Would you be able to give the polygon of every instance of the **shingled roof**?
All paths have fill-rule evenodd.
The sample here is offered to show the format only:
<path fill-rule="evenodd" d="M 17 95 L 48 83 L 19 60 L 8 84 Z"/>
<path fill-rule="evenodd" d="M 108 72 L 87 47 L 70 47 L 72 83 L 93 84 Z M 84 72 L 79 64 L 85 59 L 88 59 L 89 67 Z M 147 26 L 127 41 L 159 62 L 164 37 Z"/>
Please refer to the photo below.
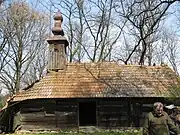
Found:
<path fill-rule="evenodd" d="M 80 63 L 82 64 L 72 63 L 67 65 L 65 70 L 59 70 L 58 72 L 52 71 L 50 72 L 43 78 L 32 87 L 27 90 L 16 95 L 13 99 L 13 101 L 20 101 L 30 99 L 55 98 L 85 98 L 100 97 L 98 98 L 105 97 L 165 97 L 178 96 L 180 89 L 180 84 L 178 76 L 167 66 L 150 66 L 128 65 L 120 65 L 116 63 L 112 62 L 104 62 L 100 63 Z"/>

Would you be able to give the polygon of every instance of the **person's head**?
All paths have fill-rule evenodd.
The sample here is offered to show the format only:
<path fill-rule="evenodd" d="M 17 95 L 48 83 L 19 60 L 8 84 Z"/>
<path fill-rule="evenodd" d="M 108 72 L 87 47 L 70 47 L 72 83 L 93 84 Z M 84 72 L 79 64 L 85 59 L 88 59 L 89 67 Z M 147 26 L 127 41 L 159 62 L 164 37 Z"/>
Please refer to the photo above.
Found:
<path fill-rule="evenodd" d="M 155 102 L 153 106 L 154 112 L 157 114 L 155 115 L 161 116 L 163 111 L 163 104 L 160 102 Z"/>

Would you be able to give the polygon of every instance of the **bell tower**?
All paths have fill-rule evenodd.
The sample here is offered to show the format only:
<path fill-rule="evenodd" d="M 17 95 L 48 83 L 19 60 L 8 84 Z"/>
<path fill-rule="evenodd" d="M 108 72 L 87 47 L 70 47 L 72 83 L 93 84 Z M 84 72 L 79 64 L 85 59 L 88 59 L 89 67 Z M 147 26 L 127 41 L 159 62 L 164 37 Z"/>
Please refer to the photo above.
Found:
<path fill-rule="evenodd" d="M 49 44 L 49 51 L 48 66 L 48 70 L 56 71 L 64 69 L 66 64 L 66 47 L 68 46 L 68 42 L 66 38 L 64 37 L 64 33 L 62 28 L 61 27 L 62 21 L 63 23 L 63 18 L 61 12 L 59 11 L 55 14 L 54 19 L 54 27 L 52 29 L 53 36 L 47 39 L 47 41 Z"/>

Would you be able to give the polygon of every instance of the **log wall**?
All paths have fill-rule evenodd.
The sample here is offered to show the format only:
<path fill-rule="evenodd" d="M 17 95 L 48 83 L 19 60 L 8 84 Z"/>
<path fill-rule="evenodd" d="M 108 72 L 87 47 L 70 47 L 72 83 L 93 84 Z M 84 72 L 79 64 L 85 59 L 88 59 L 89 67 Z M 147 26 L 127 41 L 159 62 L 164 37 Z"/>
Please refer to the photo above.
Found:
<path fill-rule="evenodd" d="M 27 102 L 22 104 L 21 107 L 21 112 L 20 116 L 21 128 L 24 130 L 59 130 L 63 128 L 76 128 L 77 126 L 77 114 L 76 116 L 77 109 L 77 104 L 71 101 L 55 100 L 50 100 L 44 101 L 39 100 L 37 101 L 30 101 L 33 103 Z"/>
<path fill-rule="evenodd" d="M 99 100 L 97 106 L 97 111 L 98 115 L 97 120 L 97 126 L 103 128 L 114 128 L 128 126 L 129 124 L 129 103 L 124 101 L 118 100 Z"/>
<path fill-rule="evenodd" d="M 43 99 L 41 100 L 32 100 L 24 101 L 20 106 L 20 113 L 18 116 L 14 115 L 14 121 L 17 121 L 17 118 L 20 118 L 18 122 L 14 123 L 15 126 L 21 124 L 21 130 L 58 130 L 70 128 L 75 128 L 76 130 L 79 126 L 79 99 Z M 132 98 L 133 99 L 127 98 L 102 98 L 92 99 L 84 99 L 83 102 L 92 102 L 90 101 L 96 102 L 96 127 L 108 129 L 114 128 L 131 127 L 142 127 L 144 119 L 146 114 L 152 110 L 152 105 L 156 101 L 152 99 Z"/>

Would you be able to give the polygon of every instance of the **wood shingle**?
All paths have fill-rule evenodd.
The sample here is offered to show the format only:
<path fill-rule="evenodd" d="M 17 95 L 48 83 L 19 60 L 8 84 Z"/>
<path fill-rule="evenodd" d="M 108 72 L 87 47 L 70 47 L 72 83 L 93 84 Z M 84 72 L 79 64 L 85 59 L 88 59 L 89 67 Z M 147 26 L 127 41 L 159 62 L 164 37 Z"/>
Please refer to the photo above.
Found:
<path fill-rule="evenodd" d="M 75 63 L 71 63 L 67 65 L 65 70 L 60 70 L 57 72 L 51 71 L 43 78 L 32 87 L 26 91 L 18 94 L 14 97 L 13 101 L 20 101 L 29 99 L 50 98 L 77 98 L 108 97 L 165 97 L 178 96 L 180 89 L 180 85 L 179 78 L 175 74 L 169 67 L 165 66 L 150 66 L 128 65 L 119 65 L 113 62 L 103 62 L 101 63 L 83 63 L 79 64 Z"/>

